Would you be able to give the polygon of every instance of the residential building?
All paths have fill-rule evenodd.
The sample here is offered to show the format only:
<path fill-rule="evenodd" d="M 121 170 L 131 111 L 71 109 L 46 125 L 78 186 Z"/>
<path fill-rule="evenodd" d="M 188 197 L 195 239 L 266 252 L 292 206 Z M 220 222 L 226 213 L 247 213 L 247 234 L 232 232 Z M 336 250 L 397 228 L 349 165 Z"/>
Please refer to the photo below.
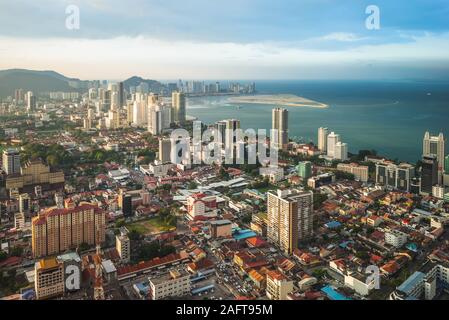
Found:
<path fill-rule="evenodd" d="M 288 190 L 277 190 L 277 192 L 271 191 L 267 192 L 267 218 L 268 222 L 267 229 L 267 237 L 270 242 L 276 244 L 284 253 L 291 254 L 297 248 L 300 241 L 307 239 L 313 234 L 313 191 L 304 191 L 296 189 L 290 189 Z"/>
<path fill-rule="evenodd" d="M 68 209 L 49 208 L 40 212 L 38 216 L 32 218 L 32 252 L 34 257 L 41 257 L 59 253 L 76 247 L 83 243 L 90 245 L 94 245 L 105 241 L 105 212 L 95 205 L 86 203 L 83 203 L 78 206 Z"/>
<path fill-rule="evenodd" d="M 150 277 L 149 279 L 150 289 L 149 293 L 150 297 L 149 298 L 153 300 L 160 300 L 169 297 L 175 297 L 180 298 L 191 294 L 191 287 L 190 274 L 184 270 L 180 269 L 174 269 L 165 274 L 158 277 Z"/>
<path fill-rule="evenodd" d="M 294 284 L 292 280 L 290 280 L 284 275 L 280 272 L 276 270 L 272 271 L 268 271 L 266 274 L 266 293 L 267 297 L 271 300 L 287 300 L 287 295 L 294 290 Z"/>
<path fill-rule="evenodd" d="M 445 157 L 445 139 L 443 133 L 441 133 L 437 136 L 433 136 L 427 131 L 424 136 L 423 143 L 423 157 L 434 155 L 435 157 L 436 155 L 438 180 L 437 183 L 442 183 L 442 175 L 444 171 Z"/>
<path fill-rule="evenodd" d="M 337 170 L 348 173 L 353 174 L 355 179 L 362 182 L 367 182 L 369 177 L 369 167 L 367 166 L 359 165 L 355 163 L 347 164 L 343 163 L 339 163 L 337 166 Z"/>
<path fill-rule="evenodd" d="M 42 259 L 35 263 L 35 289 L 36 299 L 39 300 L 57 297 L 64 294 L 64 264 L 56 259 L 56 257 L 51 257 Z"/>
<path fill-rule="evenodd" d="M 309 161 L 302 161 L 304 162 L 299 162 L 296 168 L 298 176 L 305 180 L 309 179 L 312 175 L 312 163 Z"/>
<path fill-rule="evenodd" d="M 328 132 L 328 128 L 324 127 L 320 127 L 318 130 L 318 149 L 323 153 L 327 153 L 327 148 Z"/>
<path fill-rule="evenodd" d="M 276 108 L 272 110 L 272 130 L 276 130 L 276 133 L 274 137 L 272 137 L 274 144 L 275 149 L 281 149 L 285 150 L 287 148 L 288 142 L 288 110 L 283 108 Z"/>
<path fill-rule="evenodd" d="M 408 235 L 405 233 L 398 230 L 390 230 L 385 233 L 385 242 L 397 248 L 403 247 L 402 246 L 406 243 L 408 239 Z"/>
<path fill-rule="evenodd" d="M 382 162 L 376 163 L 376 184 L 384 187 L 388 189 L 395 189 L 403 191 L 409 192 L 411 188 L 411 181 L 415 174 L 415 168 L 410 164 L 406 163 L 402 163 L 398 165 L 391 162 L 384 161 Z"/>

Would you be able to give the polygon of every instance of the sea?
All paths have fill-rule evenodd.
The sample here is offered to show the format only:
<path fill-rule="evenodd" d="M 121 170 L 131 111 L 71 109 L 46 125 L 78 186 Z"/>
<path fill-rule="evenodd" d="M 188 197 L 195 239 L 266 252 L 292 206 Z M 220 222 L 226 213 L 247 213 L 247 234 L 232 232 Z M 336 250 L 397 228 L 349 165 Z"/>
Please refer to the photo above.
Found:
<path fill-rule="evenodd" d="M 340 134 L 342 141 L 348 143 L 350 153 L 356 153 L 360 150 L 376 150 L 379 156 L 414 163 L 421 158 L 423 136 L 427 130 L 435 135 L 442 131 L 446 138 L 446 151 L 449 144 L 449 81 L 373 81 L 313 80 L 256 81 L 257 94 L 293 94 L 327 104 L 330 107 L 325 109 L 254 104 L 231 104 L 226 96 L 200 97 L 187 98 L 187 115 L 194 117 L 206 124 L 211 124 L 219 120 L 234 118 L 240 120 L 242 128 L 265 129 L 269 130 L 271 126 L 271 109 L 275 107 L 284 107 L 289 110 L 289 137 L 296 141 L 317 143 L 318 127 L 328 127 L 330 131 Z"/>

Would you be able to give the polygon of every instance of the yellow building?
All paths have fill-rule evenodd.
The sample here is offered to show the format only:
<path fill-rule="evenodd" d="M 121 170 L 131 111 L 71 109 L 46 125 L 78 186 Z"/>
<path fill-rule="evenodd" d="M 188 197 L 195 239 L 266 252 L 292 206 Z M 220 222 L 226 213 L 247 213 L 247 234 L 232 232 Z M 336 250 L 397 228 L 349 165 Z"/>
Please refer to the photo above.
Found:
<path fill-rule="evenodd" d="M 6 189 L 21 188 L 26 186 L 48 184 L 53 184 L 64 183 L 64 175 L 62 171 L 51 171 L 49 166 L 45 165 L 39 160 L 33 160 L 27 162 L 21 169 L 20 175 L 11 175 L 7 176 L 6 181 Z"/>
<path fill-rule="evenodd" d="M 57 261 L 56 257 L 42 259 L 35 263 L 35 287 L 36 299 L 39 300 L 51 298 L 59 296 L 64 294 L 64 270 L 63 263 Z"/>
<path fill-rule="evenodd" d="M 85 203 L 74 208 L 66 209 L 50 208 L 41 212 L 38 216 L 32 219 L 32 251 L 34 257 L 41 257 L 59 253 L 76 247 L 83 243 L 90 245 L 105 242 L 105 213 L 98 207 L 92 204 Z"/>

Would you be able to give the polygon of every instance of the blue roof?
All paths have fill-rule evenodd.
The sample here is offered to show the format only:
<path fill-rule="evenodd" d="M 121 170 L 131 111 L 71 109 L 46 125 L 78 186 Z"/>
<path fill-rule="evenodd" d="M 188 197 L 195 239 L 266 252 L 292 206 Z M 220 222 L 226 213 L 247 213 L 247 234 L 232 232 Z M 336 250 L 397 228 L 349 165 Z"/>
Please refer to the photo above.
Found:
<path fill-rule="evenodd" d="M 347 297 L 342 294 L 338 292 L 333 288 L 330 286 L 328 285 L 324 287 L 320 290 L 324 293 L 332 300 L 352 300 L 351 298 Z"/>
<path fill-rule="evenodd" d="M 254 232 L 254 231 L 246 229 L 247 230 L 242 230 L 236 231 L 233 235 L 234 239 L 239 240 L 241 240 L 254 237 L 258 235 Z"/>
<path fill-rule="evenodd" d="M 195 289 L 191 291 L 192 295 L 194 295 L 211 289 L 215 287 L 215 285 L 213 284 L 209 285 L 207 285 L 207 286 Z"/>
<path fill-rule="evenodd" d="M 412 251 L 416 252 L 418 249 L 418 247 L 416 243 L 408 243 L 407 245 L 406 243 L 406 248 Z"/>
<path fill-rule="evenodd" d="M 407 295 L 409 295 L 412 290 L 421 282 L 422 282 L 425 277 L 425 274 L 421 272 L 418 271 L 414 273 L 408 278 L 397 288 L 398 290 L 403 292 Z"/>
<path fill-rule="evenodd" d="M 325 224 L 325 225 L 327 228 L 332 229 L 337 228 L 341 226 L 341 223 L 337 221 L 331 221 Z"/>

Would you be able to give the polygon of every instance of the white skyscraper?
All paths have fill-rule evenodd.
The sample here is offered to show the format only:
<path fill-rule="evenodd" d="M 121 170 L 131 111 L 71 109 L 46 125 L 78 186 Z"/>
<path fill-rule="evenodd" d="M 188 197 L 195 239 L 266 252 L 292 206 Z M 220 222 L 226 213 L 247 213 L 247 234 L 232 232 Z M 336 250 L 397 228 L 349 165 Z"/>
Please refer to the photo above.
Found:
<path fill-rule="evenodd" d="M 327 146 L 328 132 L 328 128 L 322 127 L 321 126 L 318 130 L 318 149 L 324 153 L 328 152 L 327 151 Z"/>
<path fill-rule="evenodd" d="M 335 147 L 335 151 L 334 158 L 338 160 L 346 161 L 348 158 L 348 147 L 347 143 L 343 143 L 339 141 L 339 142 L 336 143 Z"/>
<path fill-rule="evenodd" d="M 340 135 L 336 134 L 333 132 L 332 132 L 328 135 L 327 140 L 327 156 L 332 157 L 332 158 L 335 157 L 335 149 L 338 142 L 340 142 Z"/>

